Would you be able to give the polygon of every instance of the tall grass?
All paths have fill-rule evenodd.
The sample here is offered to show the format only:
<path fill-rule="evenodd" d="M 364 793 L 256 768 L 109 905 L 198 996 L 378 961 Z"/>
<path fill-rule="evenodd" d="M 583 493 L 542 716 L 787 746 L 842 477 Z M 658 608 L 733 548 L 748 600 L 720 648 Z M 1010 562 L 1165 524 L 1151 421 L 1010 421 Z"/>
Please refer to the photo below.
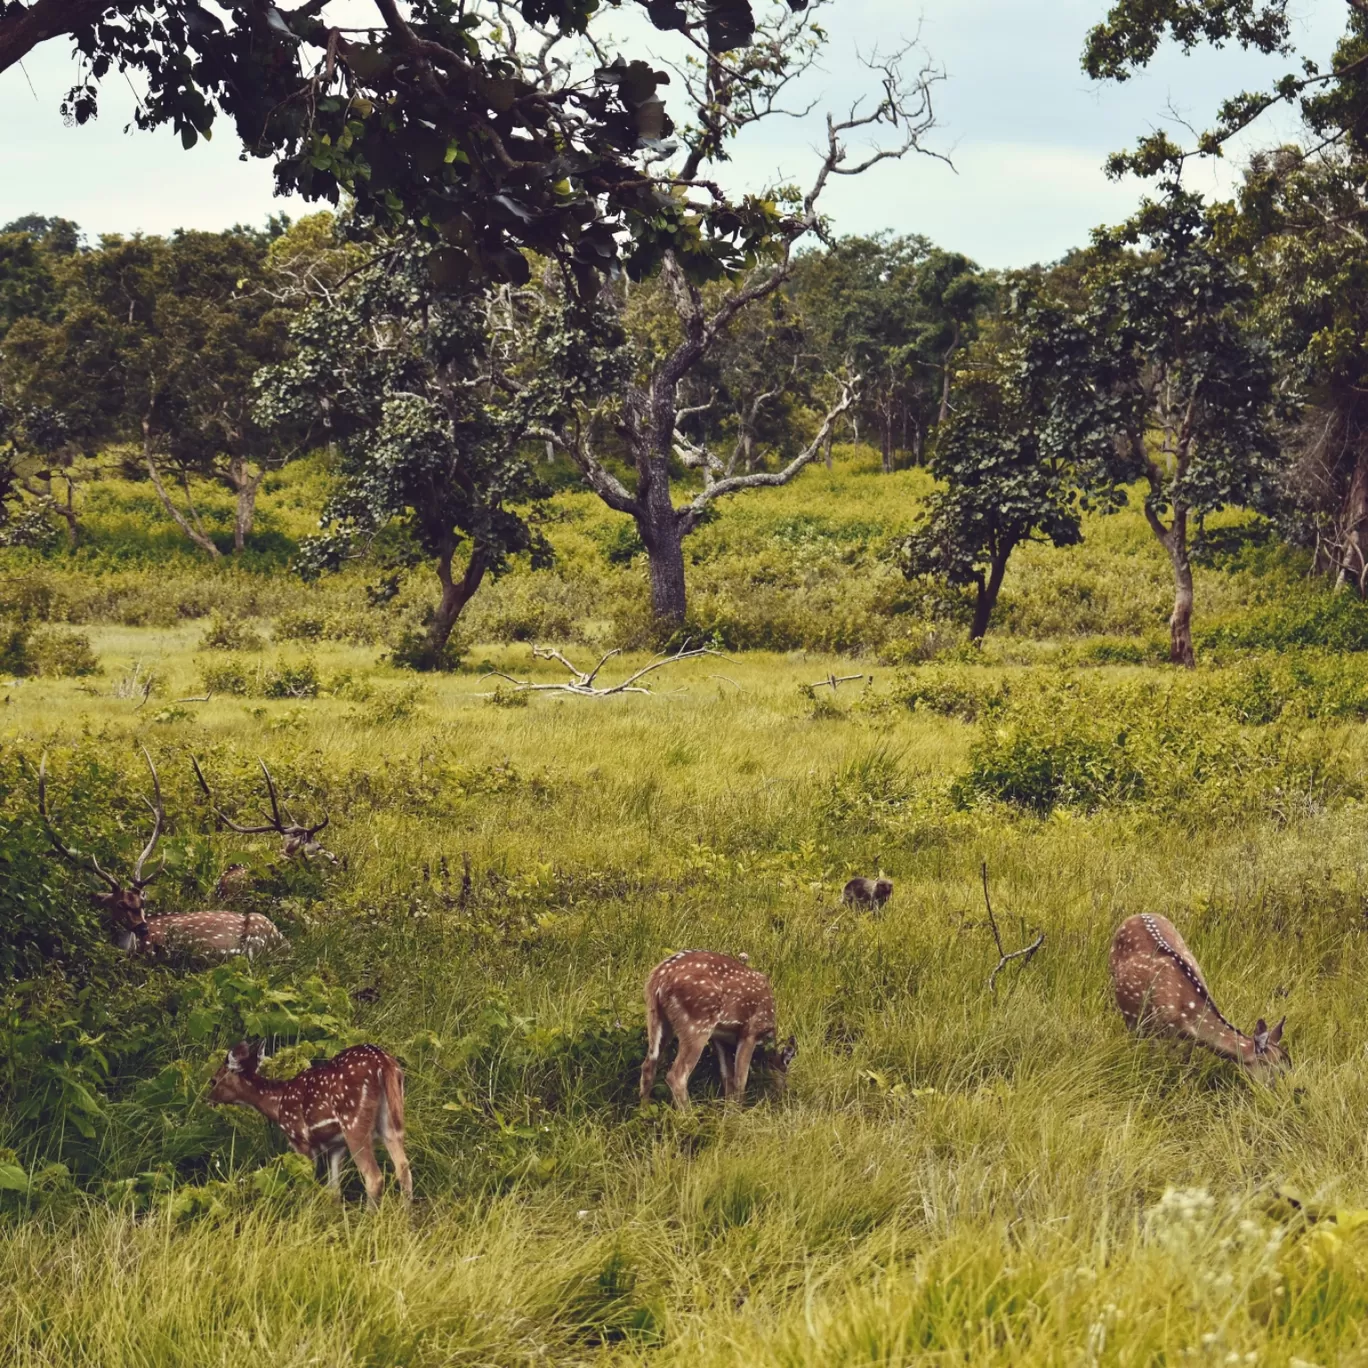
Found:
<path fill-rule="evenodd" d="M 420 695 L 365 647 L 309 646 L 323 689 L 318 699 L 224 698 L 170 707 L 197 684 L 199 631 L 93 626 L 103 677 L 21 682 L 0 718 L 4 754 L 49 752 L 56 809 L 87 825 L 104 856 L 135 853 L 144 826 L 136 743 L 157 758 L 172 819 L 158 910 L 204 906 L 219 869 L 243 858 L 292 943 L 287 955 L 236 979 L 91 961 L 70 971 L 110 985 L 112 1074 L 93 1140 L 33 1128 L 15 1096 L 0 1105 L 0 1141 L 28 1173 L 49 1173 L 34 1193 L 0 1193 L 0 1362 L 20 1364 L 472 1364 L 1351 1363 L 1363 1358 L 1368 1269 L 1363 992 L 1368 960 L 1362 728 L 1297 706 L 1245 722 L 1226 705 L 1249 688 L 1249 667 L 1204 671 L 1196 685 L 1233 738 L 1288 734 L 1272 765 L 1329 747 L 1338 779 L 1316 803 L 1291 804 L 1261 780 L 1229 805 L 1219 784 L 1174 807 L 1169 789 L 1031 806 L 955 789 L 1030 705 L 1049 712 L 1060 675 L 1052 665 L 960 667 L 949 683 L 992 697 L 1003 683 L 1016 713 L 938 711 L 884 676 L 819 708 L 804 689 L 840 662 L 754 653 L 680 666 L 655 698 L 533 698 L 527 707 L 494 707 L 474 673 L 424 682 Z M 201 1095 L 228 1033 L 293 991 L 278 1036 L 286 1067 L 348 1038 L 373 1040 L 405 1058 L 417 1208 L 333 1206 L 254 1115 L 211 1110 Z M 748 1109 L 725 1111 L 705 1066 L 691 1115 L 635 1105 L 645 971 L 672 949 L 701 945 L 750 956 L 775 982 L 781 1025 L 801 1046 L 783 1095 L 757 1081 Z M 1165 913 L 1185 931 L 1225 1012 L 1241 1026 L 1286 1012 L 1295 1074 L 1276 1090 L 1257 1087 L 1215 1060 L 1127 1036 L 1107 994 L 1106 947 L 1116 922 L 1140 909 Z M 329 810 L 342 870 L 284 871 L 273 841 L 215 832 L 187 764 L 200 755 L 231 812 L 252 808 L 258 752 L 301 812 Z M 1042 952 L 986 988 L 995 957 L 976 882 L 985 860 L 1006 937 L 1046 930 Z M 1086 672 L 1104 701 L 1170 688 L 1168 672 L 1127 666 Z M 883 869 L 897 889 L 881 916 L 839 907 L 843 880 Z M 115 691 L 134 661 L 155 663 L 166 687 L 144 705 Z M 36 833 L 32 794 L 16 766 L 0 815 Z M 523 647 L 477 649 L 510 673 L 553 678 Z M 55 906 L 79 906 L 80 877 L 52 865 Z M 107 795 L 75 791 L 80 774 L 106 774 Z M 82 1002 L 77 982 L 46 991 Z"/>

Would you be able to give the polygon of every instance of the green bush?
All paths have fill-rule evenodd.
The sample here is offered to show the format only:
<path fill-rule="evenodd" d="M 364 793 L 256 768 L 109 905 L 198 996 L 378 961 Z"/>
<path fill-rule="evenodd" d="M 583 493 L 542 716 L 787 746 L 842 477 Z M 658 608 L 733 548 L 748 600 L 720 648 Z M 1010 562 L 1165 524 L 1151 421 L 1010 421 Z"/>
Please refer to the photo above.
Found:
<path fill-rule="evenodd" d="M 268 698 L 291 698 L 295 699 L 316 698 L 320 691 L 320 679 L 316 665 L 310 659 L 295 663 L 277 662 L 266 671 L 261 694 Z"/>
<path fill-rule="evenodd" d="M 255 651 L 261 649 L 263 641 L 259 633 L 241 618 L 216 616 L 212 618 L 200 644 L 200 649 L 228 651 Z"/>
<path fill-rule="evenodd" d="M 202 661 L 198 664 L 199 677 L 206 692 L 246 697 L 254 694 L 260 671 L 256 667 L 233 656 L 227 659 Z"/>
<path fill-rule="evenodd" d="M 1228 622 L 1198 633 L 1198 644 L 1205 647 L 1232 646 L 1246 649 L 1283 651 L 1300 647 L 1312 647 L 1347 653 L 1368 651 L 1368 603 L 1349 592 L 1306 592 L 1295 601 L 1275 604 L 1243 618 Z"/>
<path fill-rule="evenodd" d="M 35 672 L 46 677 L 82 677 L 99 673 L 101 668 L 86 634 L 57 627 L 44 627 L 33 631 L 29 637 L 27 653 Z"/>
<path fill-rule="evenodd" d="M 420 630 L 410 630 L 402 635 L 387 655 L 394 667 L 422 672 L 448 672 L 458 670 L 467 647 L 455 631 L 442 648 L 434 650 L 426 633 Z"/>
<path fill-rule="evenodd" d="M 910 709 L 920 709 L 973 722 L 986 715 L 1000 711 L 1008 703 L 1009 687 L 1005 682 L 987 677 L 982 670 L 960 667 L 935 668 L 928 667 L 899 674 L 894 681 L 890 696 Z"/>
<path fill-rule="evenodd" d="M 277 640 L 292 640 L 316 642 L 324 638 L 328 633 L 326 620 L 321 614 L 307 610 L 298 610 L 280 614 L 275 618 L 273 626 L 273 637 Z"/>
<path fill-rule="evenodd" d="M 30 648 L 28 631 L 23 625 L 10 623 L 0 623 L 0 673 L 20 677 L 33 673 L 35 668 Z"/>

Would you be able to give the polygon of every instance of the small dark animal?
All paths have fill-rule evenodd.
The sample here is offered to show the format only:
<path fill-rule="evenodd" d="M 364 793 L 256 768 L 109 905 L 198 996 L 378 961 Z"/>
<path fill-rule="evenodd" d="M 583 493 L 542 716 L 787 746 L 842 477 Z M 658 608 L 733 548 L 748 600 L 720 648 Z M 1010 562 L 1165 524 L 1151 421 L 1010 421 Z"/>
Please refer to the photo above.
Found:
<path fill-rule="evenodd" d="M 1291 1060 L 1280 1044 L 1286 1017 L 1270 1030 L 1262 1018 L 1257 1022 L 1253 1036 L 1245 1036 L 1222 1015 L 1213 1001 L 1201 969 L 1173 924 L 1157 914 L 1142 914 L 1126 919 L 1114 934 L 1110 954 L 1110 971 L 1117 1004 L 1130 1030 L 1189 1040 L 1242 1066 L 1252 1076 L 1266 1082 L 1291 1067 Z"/>
<path fill-rule="evenodd" d="M 208 1099 L 215 1104 L 238 1105 L 254 1109 L 282 1128 L 292 1149 L 310 1159 L 322 1154 L 329 1160 L 329 1187 L 338 1192 L 343 1151 L 348 1149 L 364 1181 L 369 1205 L 377 1206 L 384 1181 L 373 1150 L 377 1135 L 390 1153 L 405 1200 L 412 1197 L 412 1177 L 404 1146 L 404 1078 L 400 1063 L 377 1046 L 366 1044 L 345 1049 L 329 1061 L 317 1063 L 291 1080 L 262 1079 L 257 1071 L 265 1058 L 263 1041 L 234 1045 L 212 1081 Z"/>
<path fill-rule="evenodd" d="M 782 1048 L 775 1049 L 775 1003 L 768 978 L 737 958 L 705 951 L 679 951 L 653 968 L 645 984 L 647 1051 L 640 1078 L 642 1102 L 649 1099 L 662 1049 L 672 1033 L 679 1039 L 678 1050 L 666 1077 L 676 1106 L 688 1110 L 688 1081 L 710 1039 L 717 1054 L 725 1099 L 743 1100 L 753 1055 L 783 1080 L 798 1048 L 792 1035 Z"/>
<path fill-rule="evenodd" d="M 882 908 L 893 893 L 893 882 L 885 878 L 872 879 L 867 877 L 856 877 L 849 880 L 843 891 L 842 900 L 846 905 Z"/>

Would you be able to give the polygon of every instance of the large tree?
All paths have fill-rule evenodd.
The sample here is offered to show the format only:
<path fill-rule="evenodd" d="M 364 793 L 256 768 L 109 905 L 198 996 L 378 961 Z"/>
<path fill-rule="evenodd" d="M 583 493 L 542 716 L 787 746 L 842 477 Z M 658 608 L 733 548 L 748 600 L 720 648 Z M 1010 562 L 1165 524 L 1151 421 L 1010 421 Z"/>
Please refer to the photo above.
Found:
<path fill-rule="evenodd" d="M 932 124 L 932 69 L 905 72 L 906 52 L 874 60 L 869 74 L 876 91 L 841 117 L 827 115 L 825 143 L 806 191 L 775 186 L 758 198 L 774 225 L 739 277 L 719 291 L 703 288 L 688 264 L 695 247 L 692 235 L 681 235 L 659 260 L 669 324 L 635 336 L 633 366 L 619 394 L 592 406 L 581 405 L 576 423 L 546 435 L 567 450 L 591 488 L 614 510 L 632 517 L 649 558 L 653 612 L 667 633 L 684 624 L 687 608 L 684 541 L 716 499 L 749 489 L 786 484 L 822 452 L 835 423 L 853 404 L 860 382 L 852 367 L 831 377 L 825 410 L 807 440 L 784 452 L 773 470 L 746 470 L 744 442 L 717 453 L 691 429 L 689 420 L 713 401 L 697 378 L 746 314 L 764 307 L 794 276 L 800 244 L 826 233 L 819 201 L 834 177 L 860 175 L 880 163 L 918 150 Z M 748 128 L 782 114 L 790 86 L 815 62 L 826 36 L 810 15 L 796 17 L 767 11 L 750 47 L 726 60 L 710 52 L 676 71 L 692 114 L 673 147 L 662 149 L 654 174 L 682 204 L 700 197 L 720 205 L 721 191 L 709 177 L 715 165 L 727 159 L 731 142 Z M 604 292 L 609 306 L 625 310 L 627 293 L 621 288 Z M 887 143 L 858 144 L 887 130 Z M 680 480 L 693 467 L 702 481 Z M 739 393 L 733 399 L 743 409 L 750 400 Z M 675 487 L 683 482 L 683 499 L 676 503 Z"/>
<path fill-rule="evenodd" d="M 337 444 L 340 486 L 324 513 L 322 533 L 302 550 L 301 567 L 307 575 L 331 569 L 367 552 L 388 534 L 392 552 L 433 565 L 441 593 L 421 638 L 403 643 L 398 658 L 415 668 L 440 669 L 450 662 L 449 641 L 459 616 L 486 576 L 501 574 L 517 552 L 544 561 L 550 550 L 531 518 L 536 502 L 545 493 L 525 453 L 531 434 L 566 417 L 568 399 L 558 374 L 572 375 L 582 394 L 592 398 L 595 384 L 613 384 L 617 337 L 610 336 L 605 369 L 588 349 L 560 359 L 556 348 L 595 332 L 592 322 L 566 329 L 558 315 L 539 310 L 541 295 L 531 288 L 451 289 L 433 281 L 422 243 L 406 237 L 378 244 L 371 262 L 321 292 L 291 327 L 293 353 L 287 361 L 262 371 L 258 384 L 257 420 L 270 427 L 290 425 Z"/>
<path fill-rule="evenodd" d="M 1027 376 L 1049 395 L 1048 420 L 1042 434 L 1046 454 L 1058 453 L 1095 474 L 1088 479 L 1105 487 L 1144 480 L 1143 510 L 1148 524 L 1171 564 L 1175 598 L 1170 621 L 1172 662 L 1194 665 L 1191 625 L 1194 591 L 1190 550 L 1192 535 L 1206 516 L 1228 505 L 1266 509 L 1276 497 L 1278 449 L 1274 429 L 1275 374 L 1267 350 L 1245 325 L 1252 290 L 1247 278 L 1222 250 L 1200 198 L 1170 178 L 1160 199 L 1146 201 L 1136 217 L 1112 233 L 1100 234 L 1094 263 L 1084 278 L 1087 304 L 1076 313 L 1061 305 L 1030 330 L 1025 360 Z"/>
<path fill-rule="evenodd" d="M 938 427 L 928 465 L 942 486 L 931 496 L 919 524 L 902 545 L 902 566 L 909 579 L 927 579 L 973 592 L 970 640 L 978 643 L 987 632 L 1011 555 L 1022 543 L 1037 540 L 1064 547 L 1080 542 L 1081 481 L 1088 483 L 1093 502 L 1112 506 L 1125 495 L 1076 469 L 1071 453 L 1042 439 L 1053 399 L 1054 377 L 1024 363 L 1032 328 L 1054 326 L 1054 314 L 1030 302 L 1020 281 L 1017 307 L 991 324 L 963 356 L 956 378 L 956 407 Z"/>
<path fill-rule="evenodd" d="M 600 272 L 623 262 L 645 271 L 670 249 L 687 274 L 705 276 L 736 267 L 775 228 L 776 214 L 760 201 L 717 196 L 699 203 L 673 192 L 671 179 L 657 176 L 653 156 L 673 129 L 658 91 L 668 78 L 644 61 L 614 55 L 601 31 L 611 11 L 592 0 L 494 0 L 482 5 L 452 5 L 443 0 L 379 0 L 338 22 L 325 16 L 323 0 L 278 5 L 261 0 L 226 0 L 211 10 L 194 0 L 36 0 L 0 8 L 0 74 L 18 65 L 38 44 L 66 37 L 79 58 L 63 111 L 78 124 L 96 116 L 100 82 L 117 71 L 144 87 L 134 120 L 142 127 L 171 126 L 189 148 L 227 114 L 247 154 L 272 159 L 279 189 L 334 203 L 349 195 L 360 222 L 417 232 L 434 248 L 432 265 L 451 281 L 474 274 L 498 280 L 525 279 L 524 248 L 561 259 L 588 288 Z M 644 17 L 717 62 L 750 41 L 755 29 L 751 0 L 640 0 Z M 509 34 L 522 34 L 524 52 L 533 56 L 559 34 L 588 34 L 592 61 L 567 64 L 526 61 L 509 53 Z"/>

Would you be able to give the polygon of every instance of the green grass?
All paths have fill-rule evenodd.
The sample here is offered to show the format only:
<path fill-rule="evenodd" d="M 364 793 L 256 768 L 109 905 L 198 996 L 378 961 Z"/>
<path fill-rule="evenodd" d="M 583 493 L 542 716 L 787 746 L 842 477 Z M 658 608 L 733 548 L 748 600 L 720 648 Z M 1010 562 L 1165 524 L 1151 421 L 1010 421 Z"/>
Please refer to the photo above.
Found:
<path fill-rule="evenodd" d="M 1349 800 L 1297 815 L 1109 807 L 1036 819 L 999 806 L 960 811 L 945 796 L 984 729 L 919 709 L 855 707 L 847 684 L 832 716 L 800 691 L 840 661 L 756 654 L 681 666 L 656 698 L 534 698 L 526 708 L 492 707 L 473 674 L 430 681 L 409 717 L 368 720 L 406 682 L 362 648 L 318 647 L 319 673 L 366 675 L 372 699 L 212 700 L 168 721 L 109 690 L 131 661 L 157 662 L 171 698 L 194 687 L 196 630 L 92 629 L 104 678 L 23 682 L 0 718 L 4 746 L 51 749 L 56 808 L 73 744 L 128 758 L 135 740 L 158 756 L 172 811 L 172 849 L 210 848 L 208 861 L 173 863 L 159 906 L 201 906 L 216 870 L 235 857 L 271 866 L 273 843 L 210 834 L 185 757 L 202 754 L 246 804 L 250 756 L 266 754 L 306 806 L 327 803 L 345 870 L 275 906 L 293 947 L 265 976 L 375 990 L 352 1007 L 350 1030 L 406 1057 L 416 1211 L 335 1209 L 307 1178 L 270 1197 L 247 1180 L 281 1147 L 255 1115 L 213 1113 L 197 1097 L 223 1042 L 195 1040 L 184 1011 L 167 1011 L 151 1054 L 189 1069 L 192 1091 L 157 1120 L 102 1129 L 99 1172 L 44 1204 L 12 1203 L 0 1263 L 0 1361 L 18 1364 L 592 1363 L 811 1364 L 1356 1361 L 1368 1298 L 1368 1243 L 1329 1219 L 1312 1228 L 1269 1206 L 1278 1187 L 1348 1212 L 1368 1204 L 1362 1119 L 1368 1104 L 1361 1021 L 1368 814 Z M 781 1022 L 801 1043 L 788 1091 L 729 1114 L 702 1075 L 692 1116 L 632 1105 L 644 972 L 668 951 L 691 944 L 745 952 L 774 978 Z M 1165 913 L 1186 931 L 1226 1012 L 1240 1024 L 1285 1010 L 1296 1075 L 1278 1090 L 1258 1089 L 1216 1062 L 1127 1037 L 1106 992 L 1106 946 L 1115 923 L 1141 908 Z M 993 954 L 976 882 L 983 859 L 1010 939 L 1045 928 L 1043 952 L 986 992 Z M 197 1150 L 171 1177 L 190 1197 L 120 1204 L 108 1182 L 154 1169 L 168 1134 L 202 1134 Z M 882 917 L 836 910 L 843 879 L 882 868 L 898 886 Z M 1363 773 L 1361 728 L 1305 722 L 1337 738 L 1347 772 Z M 30 1168 L 59 1152 L 55 1137 L 26 1138 L 19 1157 Z M 463 852 L 471 856 L 476 898 L 463 908 L 453 894 Z M 525 646 L 481 649 L 513 673 L 531 668 Z M 1018 693 L 1048 679 L 1050 666 L 1005 667 Z M 1167 673 L 1129 668 L 1095 677 L 1166 682 Z M 129 793 L 125 854 L 137 845 L 136 793 Z M 156 992 L 184 978 L 154 970 Z"/>

